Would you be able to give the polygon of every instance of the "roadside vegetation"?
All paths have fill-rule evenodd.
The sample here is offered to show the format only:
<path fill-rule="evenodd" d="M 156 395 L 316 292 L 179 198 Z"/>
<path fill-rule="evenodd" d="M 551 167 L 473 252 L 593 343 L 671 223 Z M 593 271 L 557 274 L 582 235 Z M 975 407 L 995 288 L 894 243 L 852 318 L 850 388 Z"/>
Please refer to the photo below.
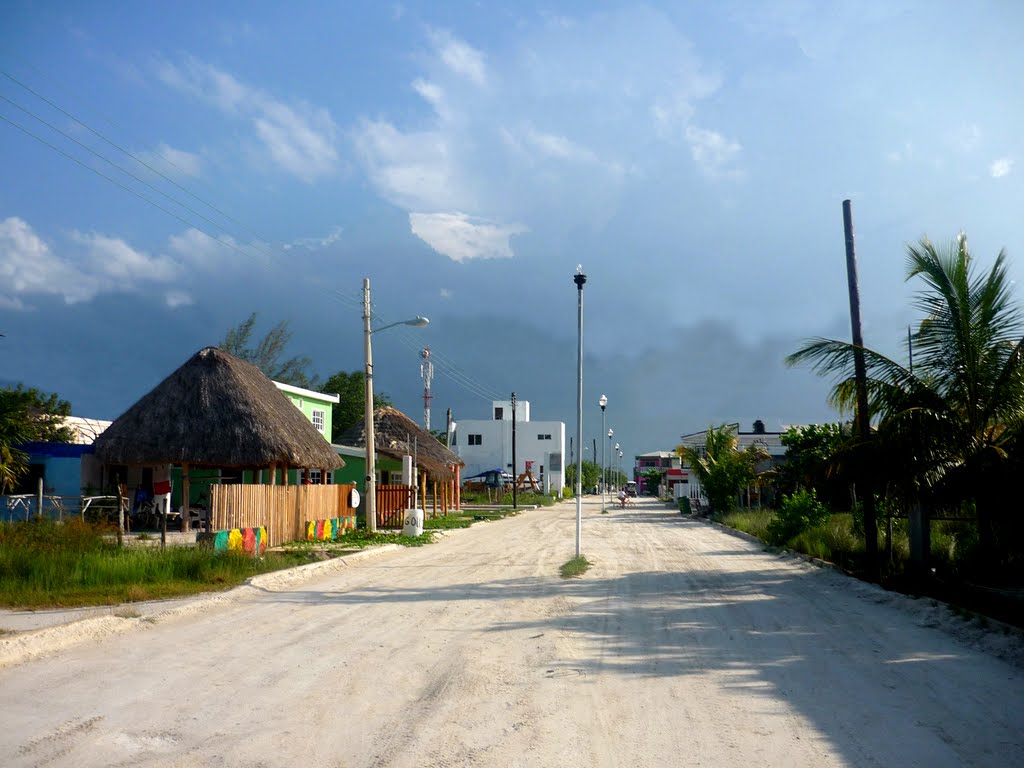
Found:
<path fill-rule="evenodd" d="M 1024 312 L 1012 296 L 1006 254 L 1000 251 L 988 270 L 978 270 L 963 233 L 942 249 L 925 238 L 907 247 L 907 277 L 921 286 L 914 303 L 921 319 L 907 334 L 906 364 L 871 349 L 832 339 L 809 339 L 786 360 L 789 365 L 804 364 L 835 381 L 829 400 L 849 421 L 790 429 L 782 437 L 787 461 L 773 469 L 738 450 L 731 426 L 710 427 L 703 450 L 683 454 L 706 490 L 711 506 L 695 510 L 759 537 L 771 546 L 792 549 L 838 564 L 857 575 L 912 594 L 927 594 L 1016 624 L 1024 624 L 1024 518 L 1013 503 L 1024 464 Z M 858 428 L 858 358 L 863 359 L 867 436 Z M 763 510 L 736 509 L 743 490 L 757 486 Z"/>
<path fill-rule="evenodd" d="M 257 574 L 294 566 L 305 561 L 289 554 L 276 553 L 257 558 L 241 555 L 216 555 L 211 549 L 191 547 L 118 547 L 111 528 L 71 519 L 58 523 L 44 518 L 26 522 L 0 523 L 0 604 L 6 607 L 26 609 L 111 604 L 167 598 L 230 588 Z"/>
<path fill-rule="evenodd" d="M 424 520 L 424 534 L 414 537 L 383 531 L 371 533 L 362 528 L 347 532 L 345 536 L 335 541 L 294 542 L 269 550 L 259 557 L 238 553 L 218 554 L 208 547 L 174 546 L 163 549 L 150 540 L 141 540 L 134 546 L 117 546 L 116 531 L 109 524 L 85 522 L 71 518 L 58 522 L 44 517 L 23 522 L 0 523 L 0 606 L 19 609 L 35 609 L 117 604 L 169 598 L 228 589 L 244 582 L 252 576 L 332 558 L 384 544 L 417 547 L 432 543 L 439 532 L 462 528 L 516 514 L 512 509 L 456 514 Z"/>
<path fill-rule="evenodd" d="M 582 555 L 568 561 L 561 566 L 560 571 L 561 577 L 565 579 L 583 576 L 592 564 Z"/>

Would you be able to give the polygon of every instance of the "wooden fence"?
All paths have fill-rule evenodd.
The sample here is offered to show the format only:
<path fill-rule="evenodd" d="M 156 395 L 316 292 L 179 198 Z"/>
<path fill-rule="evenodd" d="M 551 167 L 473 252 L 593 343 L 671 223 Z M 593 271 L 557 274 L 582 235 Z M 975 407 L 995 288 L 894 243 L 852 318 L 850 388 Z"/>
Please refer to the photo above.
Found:
<path fill-rule="evenodd" d="M 327 485 L 300 485 L 212 484 L 210 488 L 210 504 L 211 530 L 222 530 L 265 527 L 268 535 L 268 546 L 275 546 L 287 542 L 305 540 L 307 524 L 312 521 L 355 515 L 349 501 L 352 484 Z"/>
<path fill-rule="evenodd" d="M 405 511 L 413 506 L 413 486 L 399 485 L 378 485 L 376 488 L 377 528 L 401 528 L 403 524 Z"/>

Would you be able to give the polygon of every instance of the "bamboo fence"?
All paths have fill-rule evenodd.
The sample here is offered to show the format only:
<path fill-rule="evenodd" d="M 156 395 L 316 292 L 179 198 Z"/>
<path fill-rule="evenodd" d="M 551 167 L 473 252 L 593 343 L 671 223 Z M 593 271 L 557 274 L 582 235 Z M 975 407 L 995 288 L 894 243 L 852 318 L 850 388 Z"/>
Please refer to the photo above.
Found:
<path fill-rule="evenodd" d="M 412 486 L 400 485 L 378 485 L 376 497 L 377 515 L 377 528 L 402 528 L 404 519 L 405 511 L 412 507 L 414 490 Z"/>
<path fill-rule="evenodd" d="M 211 530 L 266 527 L 269 547 L 286 542 L 304 540 L 308 523 L 312 521 L 354 516 L 356 511 L 350 506 L 350 494 L 353 484 L 326 485 L 299 485 L 215 484 L 210 486 L 210 502 Z"/>

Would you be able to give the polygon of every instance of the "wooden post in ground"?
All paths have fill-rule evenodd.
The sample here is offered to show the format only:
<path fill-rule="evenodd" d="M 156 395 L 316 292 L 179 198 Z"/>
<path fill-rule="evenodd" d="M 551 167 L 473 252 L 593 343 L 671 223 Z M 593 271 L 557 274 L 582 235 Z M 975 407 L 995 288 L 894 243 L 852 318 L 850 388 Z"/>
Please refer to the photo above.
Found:
<path fill-rule="evenodd" d="M 191 493 L 189 471 L 189 464 L 186 462 L 182 462 L 182 505 L 180 527 L 181 532 L 187 532 L 189 528 L 190 514 L 190 497 Z"/>
<path fill-rule="evenodd" d="M 117 504 L 118 524 L 117 541 L 118 547 L 123 546 L 124 526 L 122 487 L 120 483 L 116 483 L 117 493 Z M 42 488 L 42 478 L 40 478 L 40 504 L 42 500 L 41 492 Z"/>
<path fill-rule="evenodd" d="M 842 204 L 843 212 L 849 299 L 854 360 L 856 400 L 856 422 L 860 441 L 867 442 L 870 437 L 870 429 L 866 377 L 866 367 L 862 334 L 859 289 L 853 230 L 851 200 L 844 200 Z M 879 572 L 876 511 L 873 490 L 866 469 L 861 467 L 864 476 L 861 484 L 864 489 L 862 502 L 865 538 L 865 562 L 868 580 L 878 582 Z"/>

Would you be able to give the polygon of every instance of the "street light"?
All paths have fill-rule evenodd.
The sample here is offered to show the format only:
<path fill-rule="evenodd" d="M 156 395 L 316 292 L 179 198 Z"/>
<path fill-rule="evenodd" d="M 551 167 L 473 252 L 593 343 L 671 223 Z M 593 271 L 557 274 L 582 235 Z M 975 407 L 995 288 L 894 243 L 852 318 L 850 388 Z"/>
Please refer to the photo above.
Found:
<path fill-rule="evenodd" d="M 616 453 L 619 452 L 619 445 L 620 444 L 616 443 L 613 451 L 611 457 L 611 463 L 614 468 L 614 473 L 613 475 L 614 483 L 617 487 L 619 485 L 618 468 L 616 457 Z"/>
<path fill-rule="evenodd" d="M 604 447 L 602 441 L 601 472 L 601 493 L 602 511 L 606 511 L 605 498 L 606 483 L 605 472 L 605 456 Z M 599 403 L 602 414 L 602 433 L 605 428 L 605 416 L 606 406 L 608 402 L 608 398 L 603 394 L 599 397 Z"/>
<path fill-rule="evenodd" d="M 576 489 L 576 558 L 581 558 L 582 520 L 582 456 L 584 447 L 582 443 L 583 427 L 582 405 L 583 387 L 583 288 L 587 278 L 579 264 L 573 279 L 578 291 L 578 303 L 577 398 L 577 433 L 576 442 L 580 449 L 577 454 Z"/>
<path fill-rule="evenodd" d="M 609 428 L 608 430 L 609 460 L 611 459 L 611 450 L 613 433 L 613 429 Z M 611 473 L 609 469 L 608 473 L 609 477 Z"/>
<path fill-rule="evenodd" d="M 366 481 L 364 490 L 366 498 L 366 527 L 369 532 L 376 532 L 375 458 L 375 440 L 372 377 L 373 366 L 372 359 L 371 334 L 399 325 L 407 325 L 415 327 L 424 327 L 430 322 L 427 318 L 419 316 L 412 319 L 389 324 L 378 328 L 371 328 L 370 278 L 363 279 L 365 376 L 365 397 L 364 426 L 366 449 Z"/>

